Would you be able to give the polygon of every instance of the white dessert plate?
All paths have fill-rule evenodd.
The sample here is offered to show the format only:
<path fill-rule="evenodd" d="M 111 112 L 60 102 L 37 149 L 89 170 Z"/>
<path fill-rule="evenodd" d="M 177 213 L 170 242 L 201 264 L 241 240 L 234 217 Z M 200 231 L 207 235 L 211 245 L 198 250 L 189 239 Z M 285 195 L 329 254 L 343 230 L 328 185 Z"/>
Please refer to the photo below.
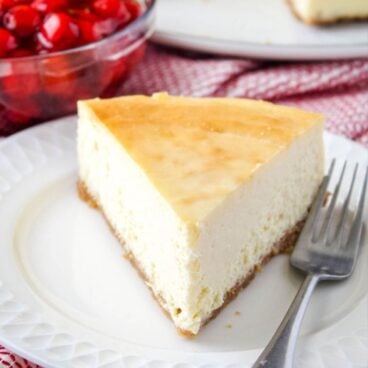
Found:
<path fill-rule="evenodd" d="M 163 44 L 187 49 L 219 54 L 260 58 L 299 60 L 311 60 L 352 58 L 368 56 L 368 22 L 359 22 L 341 23 L 325 27 L 312 27 L 304 24 L 292 14 L 285 0 L 175 0 L 158 0 L 156 30 L 154 36 L 155 41 Z"/>
<path fill-rule="evenodd" d="M 0 344 L 44 367 L 133 368 L 190 368 L 249 367 L 268 340 L 281 320 L 303 278 L 289 266 L 287 255 L 281 255 L 272 260 L 247 288 L 206 327 L 196 339 L 188 340 L 178 335 L 171 321 L 166 318 L 133 268 L 123 257 L 122 248 L 110 232 L 102 216 L 79 199 L 76 191 L 77 169 L 75 146 L 76 117 L 68 117 L 24 131 L 0 142 Z M 367 296 L 368 248 L 365 243 L 355 274 L 347 281 L 318 287 L 307 313 L 297 352 L 297 367 L 320 368 L 341 368 L 366 367 L 368 348 Z M 368 163 L 368 153 L 366 149 L 345 139 L 326 133 L 327 157 L 347 158 L 351 162 Z"/>

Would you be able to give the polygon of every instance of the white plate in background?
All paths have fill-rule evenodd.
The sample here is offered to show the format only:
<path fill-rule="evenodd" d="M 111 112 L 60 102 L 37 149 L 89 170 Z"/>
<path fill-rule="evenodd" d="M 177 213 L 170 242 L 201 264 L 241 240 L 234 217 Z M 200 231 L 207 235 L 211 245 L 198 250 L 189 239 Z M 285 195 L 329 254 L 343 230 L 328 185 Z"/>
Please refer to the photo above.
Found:
<path fill-rule="evenodd" d="M 179 336 L 170 320 L 166 318 L 145 285 L 128 262 L 122 258 L 122 248 L 110 232 L 101 215 L 79 199 L 76 191 L 77 167 L 75 148 L 75 116 L 29 129 L 1 142 L 0 150 L 0 343 L 9 349 L 45 367 L 97 368 L 249 368 L 283 317 L 301 282 L 301 276 L 289 266 L 287 256 L 281 255 L 272 260 L 247 288 L 212 321 L 204 328 L 196 339 L 188 340 Z M 350 279 L 344 282 L 319 286 L 314 295 L 303 325 L 303 336 L 299 339 L 296 368 L 348 368 L 365 367 L 368 350 L 366 342 L 368 338 L 367 303 L 368 248 L 366 243 L 355 273 Z M 345 139 L 326 133 L 327 155 L 367 164 L 368 153 L 365 148 Z"/>
<path fill-rule="evenodd" d="M 214 53 L 248 57 L 297 60 L 336 59 L 364 57 L 368 57 L 368 21 L 341 23 L 334 25 L 322 27 L 314 27 L 303 24 L 291 12 L 285 0 L 157 0 L 157 21 L 154 40 L 160 43 L 187 49 Z"/>

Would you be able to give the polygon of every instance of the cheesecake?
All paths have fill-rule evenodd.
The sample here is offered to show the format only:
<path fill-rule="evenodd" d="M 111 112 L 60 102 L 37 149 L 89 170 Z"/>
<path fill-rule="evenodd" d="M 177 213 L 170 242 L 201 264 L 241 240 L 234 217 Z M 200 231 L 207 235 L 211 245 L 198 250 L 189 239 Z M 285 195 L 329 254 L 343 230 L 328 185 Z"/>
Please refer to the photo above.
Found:
<path fill-rule="evenodd" d="M 343 20 L 349 20 L 368 19 L 368 0 L 287 0 L 298 18 L 308 24 L 323 24 L 334 23 Z"/>
<path fill-rule="evenodd" d="M 194 335 L 246 286 L 263 264 L 276 254 L 292 249 L 324 175 L 323 119 L 321 115 L 265 102 L 244 99 L 175 97 L 164 93 L 158 93 L 150 97 L 137 95 L 107 99 L 95 99 L 77 102 L 79 119 L 77 137 L 79 168 L 79 196 L 101 211 L 116 237 L 124 247 L 127 257 L 138 271 L 155 298 L 171 318 L 179 331 L 185 335 Z"/>

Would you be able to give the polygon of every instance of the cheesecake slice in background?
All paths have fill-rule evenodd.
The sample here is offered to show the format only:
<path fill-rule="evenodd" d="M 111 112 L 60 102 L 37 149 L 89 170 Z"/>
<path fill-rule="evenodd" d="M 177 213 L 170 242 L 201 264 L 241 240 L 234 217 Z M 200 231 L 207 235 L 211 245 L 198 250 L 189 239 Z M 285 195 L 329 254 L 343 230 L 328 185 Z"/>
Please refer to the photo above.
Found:
<path fill-rule="evenodd" d="M 368 0 L 287 0 L 291 6 L 296 16 L 306 23 L 311 24 L 324 24 L 335 23 L 339 21 L 366 19 L 368 20 Z"/>
<path fill-rule="evenodd" d="M 124 246 L 129 258 L 144 279 L 159 303 L 169 314 L 179 331 L 187 335 L 194 335 L 207 322 L 250 281 L 260 266 L 277 253 L 292 249 L 324 174 L 323 119 L 321 115 L 259 101 L 240 99 L 175 97 L 161 93 L 151 96 L 129 96 L 105 100 L 97 99 L 78 102 L 79 121 L 78 129 L 79 187 L 81 197 L 100 209 L 116 236 Z"/>

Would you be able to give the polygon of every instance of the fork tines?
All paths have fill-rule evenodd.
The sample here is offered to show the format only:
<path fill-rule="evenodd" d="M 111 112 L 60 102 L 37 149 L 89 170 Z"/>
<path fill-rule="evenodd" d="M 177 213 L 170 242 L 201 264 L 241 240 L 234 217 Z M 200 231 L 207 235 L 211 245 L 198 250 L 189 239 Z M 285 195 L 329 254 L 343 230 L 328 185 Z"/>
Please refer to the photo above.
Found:
<path fill-rule="evenodd" d="M 368 167 L 365 168 L 364 179 L 357 181 L 357 174 L 362 170 L 357 163 L 353 167 L 345 161 L 337 175 L 338 179 L 336 184 L 332 187 L 332 195 L 327 204 L 327 208 L 323 208 L 327 194 L 330 181 L 336 176 L 336 160 L 334 159 L 330 166 L 328 174 L 324 179 L 320 189 L 319 196 L 312 209 L 312 215 L 313 219 L 312 226 L 312 243 L 323 241 L 328 245 L 337 243 L 337 246 L 347 246 L 348 244 L 352 247 L 360 243 L 360 238 L 362 234 L 365 214 L 364 210 L 366 199 L 366 193 L 368 182 Z M 341 188 L 347 186 L 350 189 L 343 194 Z M 356 193 L 356 201 L 352 199 Z M 363 183 L 357 186 L 357 182 Z M 355 212 L 354 216 L 350 215 Z M 342 205 L 339 205 L 342 201 Z"/>

